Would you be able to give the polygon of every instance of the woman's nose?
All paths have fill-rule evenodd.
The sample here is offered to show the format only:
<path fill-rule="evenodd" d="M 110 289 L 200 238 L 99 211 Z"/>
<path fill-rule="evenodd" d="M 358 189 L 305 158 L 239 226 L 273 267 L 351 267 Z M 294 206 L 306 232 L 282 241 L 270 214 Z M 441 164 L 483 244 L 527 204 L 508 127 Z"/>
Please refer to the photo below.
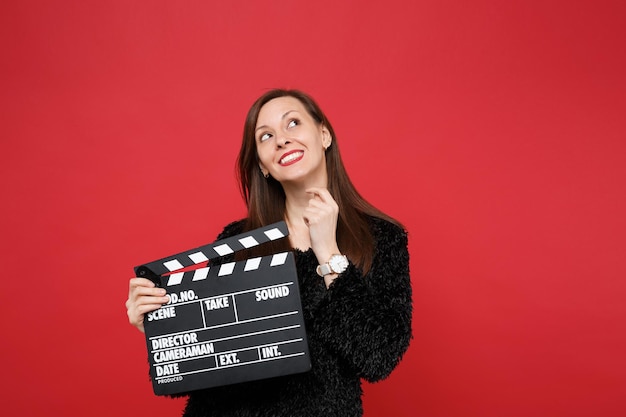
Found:
<path fill-rule="evenodd" d="M 276 144 L 278 148 L 282 148 L 283 147 L 287 144 L 291 142 L 290 141 L 285 135 L 278 135 L 276 139 Z"/>

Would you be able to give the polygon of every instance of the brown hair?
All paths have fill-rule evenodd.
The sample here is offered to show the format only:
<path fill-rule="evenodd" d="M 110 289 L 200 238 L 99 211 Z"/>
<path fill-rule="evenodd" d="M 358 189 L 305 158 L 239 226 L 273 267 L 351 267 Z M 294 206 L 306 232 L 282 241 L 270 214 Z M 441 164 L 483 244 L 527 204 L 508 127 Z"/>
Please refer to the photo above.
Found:
<path fill-rule="evenodd" d="M 246 231 L 283 220 L 285 213 L 285 195 L 281 184 L 271 177 L 266 179 L 260 171 L 255 136 L 255 129 L 260 110 L 267 102 L 280 97 L 293 97 L 300 101 L 313 119 L 319 124 L 326 127 L 332 136 L 332 144 L 326 151 L 326 166 L 328 181 L 328 189 L 339 207 L 337 230 L 337 242 L 341 252 L 348 256 L 353 263 L 367 272 L 372 264 L 374 242 L 367 218 L 369 216 L 379 217 L 399 225 L 399 223 L 371 205 L 358 193 L 348 176 L 341 158 L 338 145 L 334 131 L 330 123 L 316 102 L 308 95 L 298 90 L 273 89 L 260 96 L 250 108 L 245 121 L 242 144 L 237 161 L 239 186 L 248 210 L 248 215 L 245 227 Z M 275 245 L 271 250 L 290 249 L 287 242 L 283 242 L 282 248 Z"/>

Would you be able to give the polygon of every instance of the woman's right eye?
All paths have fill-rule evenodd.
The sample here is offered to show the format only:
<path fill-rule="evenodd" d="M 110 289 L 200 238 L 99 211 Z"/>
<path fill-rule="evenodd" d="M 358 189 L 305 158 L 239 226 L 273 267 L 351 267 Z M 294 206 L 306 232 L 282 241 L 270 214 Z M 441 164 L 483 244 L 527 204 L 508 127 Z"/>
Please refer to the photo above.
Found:
<path fill-rule="evenodd" d="M 271 134 L 267 133 L 263 133 L 259 138 L 260 141 L 263 142 L 267 140 L 271 137 Z"/>

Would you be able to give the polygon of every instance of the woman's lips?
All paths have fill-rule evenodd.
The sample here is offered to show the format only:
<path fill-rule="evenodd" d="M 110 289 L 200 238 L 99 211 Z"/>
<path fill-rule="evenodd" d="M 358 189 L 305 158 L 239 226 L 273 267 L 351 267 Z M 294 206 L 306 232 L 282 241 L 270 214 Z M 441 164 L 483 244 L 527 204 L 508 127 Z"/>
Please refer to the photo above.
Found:
<path fill-rule="evenodd" d="M 303 151 L 297 150 L 293 150 L 295 151 L 291 151 L 284 154 L 279 161 L 279 165 L 285 166 L 290 165 L 297 162 L 303 157 L 304 153 Z"/>

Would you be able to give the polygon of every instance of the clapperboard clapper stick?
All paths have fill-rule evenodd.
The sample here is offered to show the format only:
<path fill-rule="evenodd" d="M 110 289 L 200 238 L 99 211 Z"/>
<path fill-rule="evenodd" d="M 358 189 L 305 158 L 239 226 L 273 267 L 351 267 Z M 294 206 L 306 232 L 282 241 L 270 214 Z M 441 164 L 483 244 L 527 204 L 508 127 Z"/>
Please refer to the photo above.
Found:
<path fill-rule="evenodd" d="M 310 362 L 294 256 L 291 251 L 212 266 L 208 261 L 275 240 L 284 238 L 289 234 L 285 221 L 274 224 L 135 267 L 135 275 L 148 278 L 167 290 L 171 302 L 145 316 L 144 323 L 152 383 L 155 394 L 165 395 L 309 371 Z"/>

